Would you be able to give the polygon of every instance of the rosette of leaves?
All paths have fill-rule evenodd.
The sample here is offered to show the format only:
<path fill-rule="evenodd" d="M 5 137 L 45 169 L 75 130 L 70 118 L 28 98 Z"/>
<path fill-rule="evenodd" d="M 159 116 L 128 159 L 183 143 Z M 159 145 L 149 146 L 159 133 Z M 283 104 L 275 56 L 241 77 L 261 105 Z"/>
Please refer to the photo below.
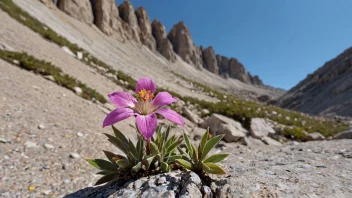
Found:
<path fill-rule="evenodd" d="M 184 136 L 185 144 L 186 148 L 186 152 L 182 150 L 182 149 L 178 147 L 179 152 L 182 154 L 182 159 L 177 159 L 177 162 L 181 164 L 185 168 L 202 175 L 206 173 L 217 174 L 226 174 L 226 172 L 218 165 L 216 163 L 220 162 L 226 158 L 230 154 L 215 154 L 208 157 L 209 152 L 216 146 L 223 137 L 223 135 L 216 136 L 208 140 L 209 134 L 208 129 L 205 134 L 204 134 L 198 147 L 198 150 L 192 143 L 191 145 L 189 138 L 185 133 Z"/>
<path fill-rule="evenodd" d="M 101 159 L 86 159 L 90 164 L 101 171 L 96 174 L 103 175 L 96 183 L 95 185 L 105 183 L 118 177 L 131 177 L 148 174 L 154 158 L 155 156 L 150 155 L 148 156 L 146 155 L 145 142 L 141 135 L 138 135 L 138 140 L 136 146 L 122 134 L 119 130 L 112 126 L 115 136 L 109 134 L 105 134 L 108 138 L 108 140 L 125 154 L 125 156 L 117 154 L 107 151 L 103 151 L 108 159 L 109 161 Z"/>
<path fill-rule="evenodd" d="M 151 139 L 150 145 L 151 155 L 155 156 L 156 162 L 160 167 L 162 172 L 167 172 L 171 170 L 172 169 L 176 159 L 181 159 L 182 155 L 176 153 L 177 149 L 177 147 L 181 144 L 183 140 L 179 137 L 177 139 L 176 135 L 172 135 L 169 139 L 169 135 L 171 127 L 169 125 L 167 128 L 162 134 L 161 130 L 163 126 L 159 125 L 156 130 L 156 137 Z"/>

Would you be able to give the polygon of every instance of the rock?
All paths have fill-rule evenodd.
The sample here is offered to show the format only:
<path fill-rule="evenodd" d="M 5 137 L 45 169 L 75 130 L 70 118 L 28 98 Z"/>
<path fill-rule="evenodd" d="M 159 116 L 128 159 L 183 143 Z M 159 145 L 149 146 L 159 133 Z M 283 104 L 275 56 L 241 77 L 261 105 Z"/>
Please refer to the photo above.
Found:
<path fill-rule="evenodd" d="M 10 142 L 8 140 L 4 138 L 0 138 L 0 142 L 3 143 L 5 143 Z"/>
<path fill-rule="evenodd" d="M 157 180 L 157 184 L 160 185 L 166 183 L 166 177 L 161 177 Z"/>
<path fill-rule="evenodd" d="M 63 11 L 67 14 L 80 21 L 87 24 L 92 24 L 93 22 L 94 17 L 93 16 L 92 6 L 91 5 L 90 0 L 60 0 L 58 3 L 58 8 Z"/>
<path fill-rule="evenodd" d="M 74 92 L 78 95 L 81 95 L 83 92 L 81 88 L 79 87 L 75 87 L 73 88 Z"/>
<path fill-rule="evenodd" d="M 241 123 L 221 115 L 217 114 L 212 114 L 208 119 L 204 121 L 201 125 L 204 129 L 209 127 L 211 135 L 216 135 L 225 134 L 224 139 L 224 140 L 228 142 L 232 142 L 237 141 L 244 137 L 245 137 L 245 135 L 248 131 L 242 127 Z"/>
<path fill-rule="evenodd" d="M 138 7 L 136 11 L 135 12 L 140 30 L 140 38 L 141 42 L 145 45 L 153 52 L 157 51 L 156 50 L 156 42 L 152 34 L 152 30 L 149 18 L 146 11 L 144 7 Z"/>
<path fill-rule="evenodd" d="M 30 141 L 26 141 L 24 144 L 25 147 L 28 148 L 36 148 L 39 146 L 34 142 Z"/>
<path fill-rule="evenodd" d="M 204 66 L 201 65 L 203 65 L 201 57 L 201 50 L 197 48 L 194 44 L 189 30 L 187 26 L 181 21 L 173 26 L 167 37 L 169 39 L 173 46 L 173 50 L 186 62 L 194 66 L 195 68 L 200 69 Z"/>
<path fill-rule="evenodd" d="M 259 85 L 259 86 L 263 85 L 263 81 L 260 79 L 258 75 L 253 76 L 249 74 L 250 79 L 251 83 L 251 84 L 255 85 Z"/>
<path fill-rule="evenodd" d="M 152 29 L 152 34 L 154 37 L 156 42 L 157 50 L 157 51 L 167 59 L 172 62 L 176 61 L 176 57 L 173 50 L 173 47 L 171 43 L 166 36 L 166 30 L 163 24 L 159 21 L 155 19 L 152 23 L 151 25 Z"/>
<path fill-rule="evenodd" d="M 62 46 L 61 48 L 64 52 L 73 57 L 77 57 L 76 56 L 67 46 Z"/>
<path fill-rule="evenodd" d="M 203 198 L 212 198 L 213 196 L 213 194 L 210 188 L 211 187 L 206 186 L 202 186 L 202 190 L 201 188 L 203 194 Z"/>
<path fill-rule="evenodd" d="M 58 0 L 40 0 L 40 2 L 41 2 L 46 6 L 51 9 L 55 9 L 56 8 L 56 4 Z"/>
<path fill-rule="evenodd" d="M 263 137 L 262 140 L 265 144 L 275 146 L 281 146 L 283 145 L 279 142 L 269 137 Z"/>
<path fill-rule="evenodd" d="M 228 77 L 229 73 L 229 59 L 227 57 L 219 55 L 216 55 L 216 58 L 219 69 L 219 74 L 224 77 Z"/>
<path fill-rule="evenodd" d="M 261 102 L 266 102 L 271 99 L 270 98 L 268 95 L 267 95 L 261 95 L 258 97 L 256 98 Z"/>
<path fill-rule="evenodd" d="M 260 139 L 269 135 L 274 135 L 275 133 L 275 131 L 265 119 L 261 118 L 252 118 L 250 128 L 250 132 L 253 137 L 258 138 Z"/>
<path fill-rule="evenodd" d="M 139 33 L 140 35 L 140 29 L 138 23 L 137 18 L 135 14 L 133 6 L 130 1 L 125 1 L 118 7 L 119 9 L 119 14 L 122 20 L 126 22 L 131 30 L 132 38 L 139 43 L 140 42 L 140 38 Z"/>
<path fill-rule="evenodd" d="M 352 139 L 352 129 L 345 131 L 339 133 L 334 136 L 334 139 Z"/>
<path fill-rule="evenodd" d="M 75 134 L 79 137 L 83 137 L 85 135 L 83 133 L 79 132 L 78 132 Z"/>
<path fill-rule="evenodd" d="M 54 146 L 50 144 L 44 144 L 44 147 L 47 149 L 54 149 Z"/>
<path fill-rule="evenodd" d="M 0 50 L 10 51 L 14 51 L 14 49 L 10 46 L 4 43 L 0 43 Z"/>
<path fill-rule="evenodd" d="M 45 125 L 41 124 L 39 124 L 38 127 L 38 129 L 45 129 Z"/>
<path fill-rule="evenodd" d="M 202 137 L 206 131 L 207 130 L 202 128 L 197 127 L 193 128 L 193 129 L 190 134 L 191 138 L 195 141 L 201 140 Z"/>
<path fill-rule="evenodd" d="M 219 74 L 219 68 L 218 66 L 216 57 L 214 51 L 212 47 L 207 47 L 209 48 L 204 49 L 202 53 L 203 63 L 204 68 L 205 68 L 209 71 L 216 74 Z"/>
<path fill-rule="evenodd" d="M 202 109 L 201 111 L 202 115 L 208 115 L 210 113 L 208 109 Z"/>
<path fill-rule="evenodd" d="M 306 137 L 307 142 L 308 141 L 323 140 L 326 138 L 321 134 L 319 132 L 315 132 L 313 133 L 308 133 Z"/>
<path fill-rule="evenodd" d="M 248 72 L 245 68 L 238 60 L 234 58 L 230 58 L 229 63 L 229 76 L 232 78 L 234 78 L 239 80 L 247 84 L 249 84 L 251 83 L 250 78 Z"/>
<path fill-rule="evenodd" d="M 117 34 L 122 34 L 120 33 L 126 34 L 124 31 L 122 21 L 119 15 L 119 10 L 116 4 L 116 0 L 91 0 L 94 16 L 94 23 L 101 31 L 110 36 L 110 35 Z"/>
<path fill-rule="evenodd" d="M 70 153 L 70 155 L 69 156 L 74 159 L 80 158 L 80 155 L 76 153 Z"/>
<path fill-rule="evenodd" d="M 13 64 L 18 65 L 20 65 L 20 61 L 15 59 L 11 62 L 13 62 Z"/>
<path fill-rule="evenodd" d="M 84 59 L 83 58 L 83 52 L 77 52 L 77 58 L 80 60 Z"/>
<path fill-rule="evenodd" d="M 184 107 L 183 106 L 182 111 L 186 118 L 187 118 L 192 122 L 198 124 L 202 123 L 203 121 L 203 119 L 202 119 L 196 114 L 191 111 L 188 108 Z"/>
<path fill-rule="evenodd" d="M 55 78 L 51 75 L 47 75 L 43 77 L 53 82 L 56 82 Z"/>
<path fill-rule="evenodd" d="M 265 143 L 259 139 L 254 138 L 250 136 L 245 136 L 247 137 L 242 138 L 241 143 L 249 147 L 254 148 L 262 146 L 265 146 Z"/>

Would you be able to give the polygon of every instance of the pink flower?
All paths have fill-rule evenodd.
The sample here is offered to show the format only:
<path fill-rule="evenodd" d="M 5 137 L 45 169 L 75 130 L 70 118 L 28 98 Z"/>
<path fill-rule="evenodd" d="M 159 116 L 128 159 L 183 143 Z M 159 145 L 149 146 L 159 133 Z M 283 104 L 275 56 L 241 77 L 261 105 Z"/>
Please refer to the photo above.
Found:
<path fill-rule="evenodd" d="M 138 100 L 129 93 L 127 92 L 116 92 L 109 94 L 109 98 L 111 102 L 119 106 L 119 107 L 107 115 L 103 123 L 103 127 L 112 125 L 131 116 L 136 116 L 136 123 L 139 130 L 147 141 L 152 137 L 157 127 L 157 118 L 155 112 L 170 120 L 174 122 L 183 126 L 184 122 L 182 118 L 179 114 L 165 106 L 177 101 L 179 99 L 171 96 L 168 92 L 159 92 L 154 98 L 154 93 L 156 90 L 156 86 L 153 80 L 145 77 L 140 79 L 137 83 L 136 88 L 136 92 L 138 96 Z"/>

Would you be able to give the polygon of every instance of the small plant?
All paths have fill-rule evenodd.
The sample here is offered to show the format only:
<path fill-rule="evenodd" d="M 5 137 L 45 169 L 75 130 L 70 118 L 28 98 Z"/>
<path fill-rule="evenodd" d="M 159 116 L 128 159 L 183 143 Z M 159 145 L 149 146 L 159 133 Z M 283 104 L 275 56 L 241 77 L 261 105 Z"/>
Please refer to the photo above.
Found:
<path fill-rule="evenodd" d="M 155 156 L 156 155 L 146 155 L 145 143 L 141 135 L 138 135 L 138 140 L 136 146 L 129 140 L 117 129 L 113 126 L 112 126 L 115 136 L 108 134 L 104 134 L 108 137 L 108 141 L 114 145 L 125 154 L 125 156 L 112 153 L 108 151 L 103 151 L 108 159 L 109 161 L 101 159 L 86 159 L 91 165 L 101 170 L 101 171 L 96 174 L 103 175 L 103 177 L 98 180 L 95 185 L 105 183 L 118 177 L 121 178 L 138 177 L 146 174 L 150 174 L 149 171 Z M 154 165 L 154 169 L 156 168 Z"/>
<path fill-rule="evenodd" d="M 208 140 L 209 133 L 208 129 L 205 134 L 204 134 L 198 147 L 198 149 L 190 143 L 188 136 L 184 133 L 184 137 L 186 148 L 186 153 L 180 148 L 178 148 L 179 152 L 183 155 L 183 159 L 177 159 L 177 163 L 178 162 L 185 168 L 193 171 L 203 176 L 205 173 L 218 174 L 226 174 L 226 172 L 219 166 L 216 163 L 220 162 L 226 158 L 229 154 L 215 154 L 211 156 L 207 156 L 211 150 L 216 146 L 223 137 L 223 135 L 216 136 Z"/>
<path fill-rule="evenodd" d="M 171 170 L 174 163 L 176 159 L 181 159 L 182 155 L 176 153 L 177 147 L 182 143 L 182 139 L 178 138 L 174 135 L 169 138 L 170 126 L 169 126 L 163 134 L 161 131 L 162 128 L 160 124 L 156 130 L 156 139 L 152 138 L 150 143 L 151 155 L 155 155 L 157 160 L 160 165 L 161 169 L 163 172 L 167 172 Z"/>

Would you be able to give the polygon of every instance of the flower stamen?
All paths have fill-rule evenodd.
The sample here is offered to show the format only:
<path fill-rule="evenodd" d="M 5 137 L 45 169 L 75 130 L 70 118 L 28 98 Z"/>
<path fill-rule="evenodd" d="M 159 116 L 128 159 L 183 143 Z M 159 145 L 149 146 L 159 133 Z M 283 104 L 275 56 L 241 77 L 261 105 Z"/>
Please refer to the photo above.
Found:
<path fill-rule="evenodd" d="M 148 90 L 142 89 L 138 94 L 141 99 L 145 101 L 150 100 L 154 98 L 154 95 L 152 91 L 150 90 Z"/>

